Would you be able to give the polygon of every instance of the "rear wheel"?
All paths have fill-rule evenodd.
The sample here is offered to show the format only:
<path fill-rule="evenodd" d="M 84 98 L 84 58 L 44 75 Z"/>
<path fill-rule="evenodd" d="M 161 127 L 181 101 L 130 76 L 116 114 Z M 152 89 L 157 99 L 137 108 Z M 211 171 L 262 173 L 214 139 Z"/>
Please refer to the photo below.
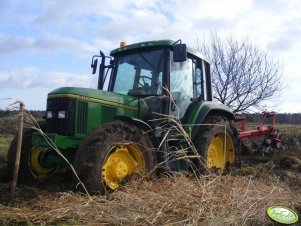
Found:
<path fill-rule="evenodd" d="M 195 161 L 195 165 L 197 170 L 204 169 L 213 169 L 211 168 L 224 169 L 226 166 L 235 164 L 236 143 L 236 139 L 233 133 L 233 129 L 232 129 L 228 120 L 220 116 L 208 116 L 204 121 L 200 127 L 195 138 L 194 143 L 197 150 L 201 157 L 201 161 Z"/>
<path fill-rule="evenodd" d="M 154 149 L 149 137 L 140 129 L 133 125 L 117 121 L 118 122 L 108 123 L 96 129 L 83 141 L 76 154 L 74 166 L 77 173 L 89 192 L 105 194 L 106 189 L 113 190 L 118 188 L 123 181 L 134 173 L 139 172 L 143 172 L 150 173 L 154 169 L 155 160 Z"/>

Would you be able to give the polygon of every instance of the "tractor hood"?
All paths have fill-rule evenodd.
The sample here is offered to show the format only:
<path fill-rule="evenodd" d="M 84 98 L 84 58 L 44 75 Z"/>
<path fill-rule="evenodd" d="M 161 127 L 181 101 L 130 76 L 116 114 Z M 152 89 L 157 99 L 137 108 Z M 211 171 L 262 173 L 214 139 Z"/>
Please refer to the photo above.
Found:
<path fill-rule="evenodd" d="M 126 109 L 133 110 L 138 110 L 139 103 L 138 99 L 132 96 L 116 93 L 100 90 L 87 88 L 69 87 L 62 87 L 51 91 L 48 95 L 48 99 L 50 98 L 63 97 L 75 99 L 83 101 L 92 102 L 101 104 L 113 107 Z"/>

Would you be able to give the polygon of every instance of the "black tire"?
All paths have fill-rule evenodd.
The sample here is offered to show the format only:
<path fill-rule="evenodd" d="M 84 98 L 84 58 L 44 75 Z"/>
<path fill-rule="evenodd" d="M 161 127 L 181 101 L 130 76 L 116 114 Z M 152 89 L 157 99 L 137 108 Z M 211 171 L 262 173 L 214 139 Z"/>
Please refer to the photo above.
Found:
<path fill-rule="evenodd" d="M 34 175 L 35 170 L 30 166 L 31 151 L 33 147 L 32 142 L 32 133 L 36 130 L 28 128 L 24 128 L 23 131 L 23 135 L 20 160 L 18 175 L 18 182 L 35 181 L 33 180 L 41 179 L 43 178 L 39 178 L 39 175 Z M 7 156 L 8 162 L 7 161 L 8 175 L 8 176 L 11 181 L 14 173 L 17 146 L 18 136 L 19 135 L 15 135 L 10 145 Z M 43 180 L 44 179 L 49 175 L 53 175 L 56 170 L 55 168 L 49 171 L 49 174 L 45 175 L 44 174 Z M 42 131 L 45 127 L 45 123 L 43 122 L 39 124 Z"/>
<path fill-rule="evenodd" d="M 144 170 L 146 173 L 150 173 L 154 170 L 154 166 L 156 162 L 154 147 L 148 135 L 141 129 L 133 125 L 119 121 L 103 124 L 102 126 L 92 131 L 84 140 L 77 151 L 74 163 L 74 167 L 79 177 L 87 189 L 91 193 L 97 193 L 104 194 L 108 190 L 114 190 L 114 188 L 110 187 L 106 181 L 105 173 L 103 168 L 113 154 L 117 152 L 119 145 L 130 145 L 134 144 L 142 154 L 144 163 Z M 126 177 L 118 181 L 119 185 L 130 175 L 126 175 Z"/>
<path fill-rule="evenodd" d="M 213 168 L 222 169 L 235 164 L 235 157 L 238 151 L 237 144 L 237 139 L 235 133 L 235 129 L 231 125 L 228 119 L 224 117 L 216 115 L 206 117 L 202 124 L 206 124 L 200 126 L 198 131 L 194 140 L 194 144 L 201 158 L 193 161 L 194 170 L 200 173 L 206 172 L 208 170 Z M 224 146 L 220 146 L 224 144 L 225 127 L 226 129 L 226 142 L 229 145 L 226 145 L 226 151 L 227 155 L 224 158 Z"/>
<path fill-rule="evenodd" d="M 20 162 L 19 166 L 18 181 L 23 183 L 26 178 L 30 178 L 32 177 L 28 166 L 28 153 L 32 146 L 31 141 L 31 136 L 33 132 L 33 129 L 27 129 L 25 128 L 23 132 L 23 138 L 21 150 Z M 15 136 L 11 142 L 8 152 L 7 156 L 8 162 L 7 161 L 8 167 L 8 172 L 9 178 L 11 181 L 14 173 L 14 171 L 16 154 L 17 146 L 18 135 L 15 135 Z"/>

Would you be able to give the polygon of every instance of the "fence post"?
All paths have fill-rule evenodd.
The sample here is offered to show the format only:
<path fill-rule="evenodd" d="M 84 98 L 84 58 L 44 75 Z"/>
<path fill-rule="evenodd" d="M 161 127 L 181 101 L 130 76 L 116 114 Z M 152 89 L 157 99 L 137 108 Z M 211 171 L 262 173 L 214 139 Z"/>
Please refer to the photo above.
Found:
<path fill-rule="evenodd" d="M 21 149 L 22 145 L 23 127 L 23 121 L 24 117 L 23 113 L 24 107 L 24 103 L 22 102 L 20 102 L 20 106 L 19 111 L 20 117 L 18 131 L 17 147 L 15 161 L 14 171 L 13 178 L 11 186 L 11 200 L 13 201 L 15 195 L 15 191 L 18 177 L 19 166 L 20 162 Z"/>

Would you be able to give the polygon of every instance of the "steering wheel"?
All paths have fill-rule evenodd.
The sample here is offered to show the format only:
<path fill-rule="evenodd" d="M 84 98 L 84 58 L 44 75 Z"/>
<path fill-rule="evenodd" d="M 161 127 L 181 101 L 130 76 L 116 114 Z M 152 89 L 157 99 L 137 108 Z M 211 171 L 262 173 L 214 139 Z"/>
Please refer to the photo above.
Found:
<path fill-rule="evenodd" d="M 147 76 L 142 76 L 144 75 L 140 76 L 139 75 L 138 82 L 138 83 L 141 87 L 146 86 L 148 86 L 145 84 L 149 84 L 148 85 L 150 84 L 146 83 L 145 79 L 149 79 L 151 83 L 152 78 Z M 142 83 L 141 81 L 142 78 Z"/>

